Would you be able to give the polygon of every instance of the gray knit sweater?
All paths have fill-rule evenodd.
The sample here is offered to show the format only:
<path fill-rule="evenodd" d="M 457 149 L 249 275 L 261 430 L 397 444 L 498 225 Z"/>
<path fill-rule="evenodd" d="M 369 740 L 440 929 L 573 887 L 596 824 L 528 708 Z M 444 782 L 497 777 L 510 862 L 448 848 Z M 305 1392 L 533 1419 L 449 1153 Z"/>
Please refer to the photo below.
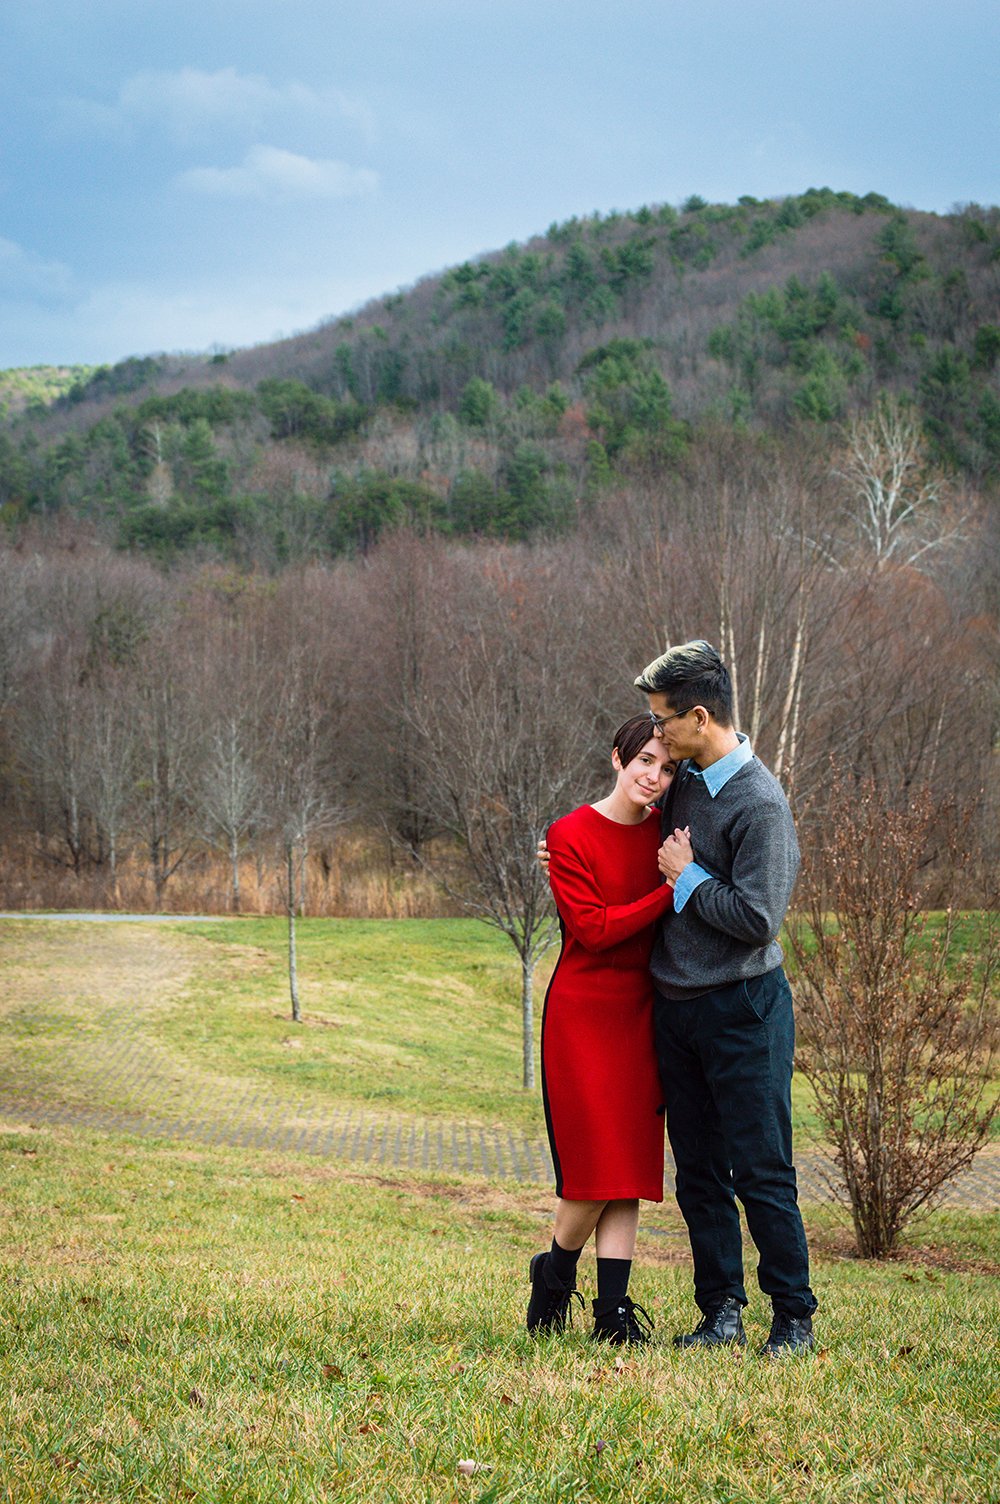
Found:
<path fill-rule="evenodd" d="M 777 779 L 755 756 L 728 780 L 713 800 L 702 780 L 692 777 L 685 764 L 663 816 L 664 836 L 677 827 L 690 826 L 695 861 L 713 876 L 697 886 L 680 913 L 667 912 L 660 924 L 650 966 L 658 991 L 669 999 L 681 1000 L 769 971 L 781 963 L 783 953 L 777 937 L 788 905 L 799 866 L 799 851 L 790 809 Z"/>

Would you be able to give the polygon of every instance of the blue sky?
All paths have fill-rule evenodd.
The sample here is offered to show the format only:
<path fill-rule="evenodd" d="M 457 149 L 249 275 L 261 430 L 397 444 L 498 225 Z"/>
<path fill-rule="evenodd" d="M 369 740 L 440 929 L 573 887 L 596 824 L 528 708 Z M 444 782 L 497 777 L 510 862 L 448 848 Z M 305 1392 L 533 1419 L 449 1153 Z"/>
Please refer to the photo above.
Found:
<path fill-rule="evenodd" d="M 574 214 L 681 200 L 694 191 L 714 201 L 799 192 L 812 185 L 879 193 L 916 208 L 944 211 L 957 202 L 1000 202 L 1000 93 L 996 81 L 1000 20 L 998 0 L 866 0 L 575 0 L 34 0 L 4 0 L 0 9 L 0 365 L 112 361 L 133 354 L 254 344 L 300 330 L 475 254 L 528 236 Z"/>

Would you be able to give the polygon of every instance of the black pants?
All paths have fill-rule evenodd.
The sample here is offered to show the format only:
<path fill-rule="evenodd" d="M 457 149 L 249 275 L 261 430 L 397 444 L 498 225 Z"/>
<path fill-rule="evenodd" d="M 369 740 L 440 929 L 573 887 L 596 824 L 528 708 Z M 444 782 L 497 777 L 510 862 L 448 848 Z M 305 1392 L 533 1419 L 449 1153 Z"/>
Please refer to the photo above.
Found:
<path fill-rule="evenodd" d="M 809 1285 L 808 1252 L 798 1203 L 792 1148 L 790 1089 L 795 1046 L 791 992 L 781 967 L 756 978 L 716 989 L 680 1002 L 657 995 L 655 1011 L 656 1047 L 666 1106 L 668 1136 L 676 1166 L 676 1195 L 689 1232 L 694 1262 L 695 1298 L 704 1313 L 731 1296 L 746 1304 L 737 1195 L 744 1206 L 748 1227 L 759 1254 L 758 1280 L 775 1309 L 796 1316 L 810 1315 L 817 1305 Z"/>

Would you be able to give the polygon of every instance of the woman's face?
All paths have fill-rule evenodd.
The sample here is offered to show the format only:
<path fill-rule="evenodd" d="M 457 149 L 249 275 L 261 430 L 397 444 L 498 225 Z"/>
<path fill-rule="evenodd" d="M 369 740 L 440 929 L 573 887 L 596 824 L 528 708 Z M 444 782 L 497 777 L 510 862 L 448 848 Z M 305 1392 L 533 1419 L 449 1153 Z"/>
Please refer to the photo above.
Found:
<path fill-rule="evenodd" d="M 616 748 L 612 760 L 617 773 L 617 788 L 634 804 L 648 807 L 667 790 L 676 768 L 676 764 L 659 738 L 653 736 L 627 765 L 623 766 Z"/>

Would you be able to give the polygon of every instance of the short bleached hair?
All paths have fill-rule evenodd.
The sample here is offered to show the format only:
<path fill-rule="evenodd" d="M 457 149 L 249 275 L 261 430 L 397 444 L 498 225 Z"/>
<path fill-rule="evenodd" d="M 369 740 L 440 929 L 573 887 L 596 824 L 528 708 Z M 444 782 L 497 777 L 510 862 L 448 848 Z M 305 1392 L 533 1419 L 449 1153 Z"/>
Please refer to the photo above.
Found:
<path fill-rule="evenodd" d="M 729 673 L 716 649 L 705 640 L 697 639 L 669 648 L 650 663 L 634 681 L 636 687 L 646 693 L 662 694 L 676 711 L 683 711 L 701 704 L 722 726 L 732 725 L 732 687 Z"/>

